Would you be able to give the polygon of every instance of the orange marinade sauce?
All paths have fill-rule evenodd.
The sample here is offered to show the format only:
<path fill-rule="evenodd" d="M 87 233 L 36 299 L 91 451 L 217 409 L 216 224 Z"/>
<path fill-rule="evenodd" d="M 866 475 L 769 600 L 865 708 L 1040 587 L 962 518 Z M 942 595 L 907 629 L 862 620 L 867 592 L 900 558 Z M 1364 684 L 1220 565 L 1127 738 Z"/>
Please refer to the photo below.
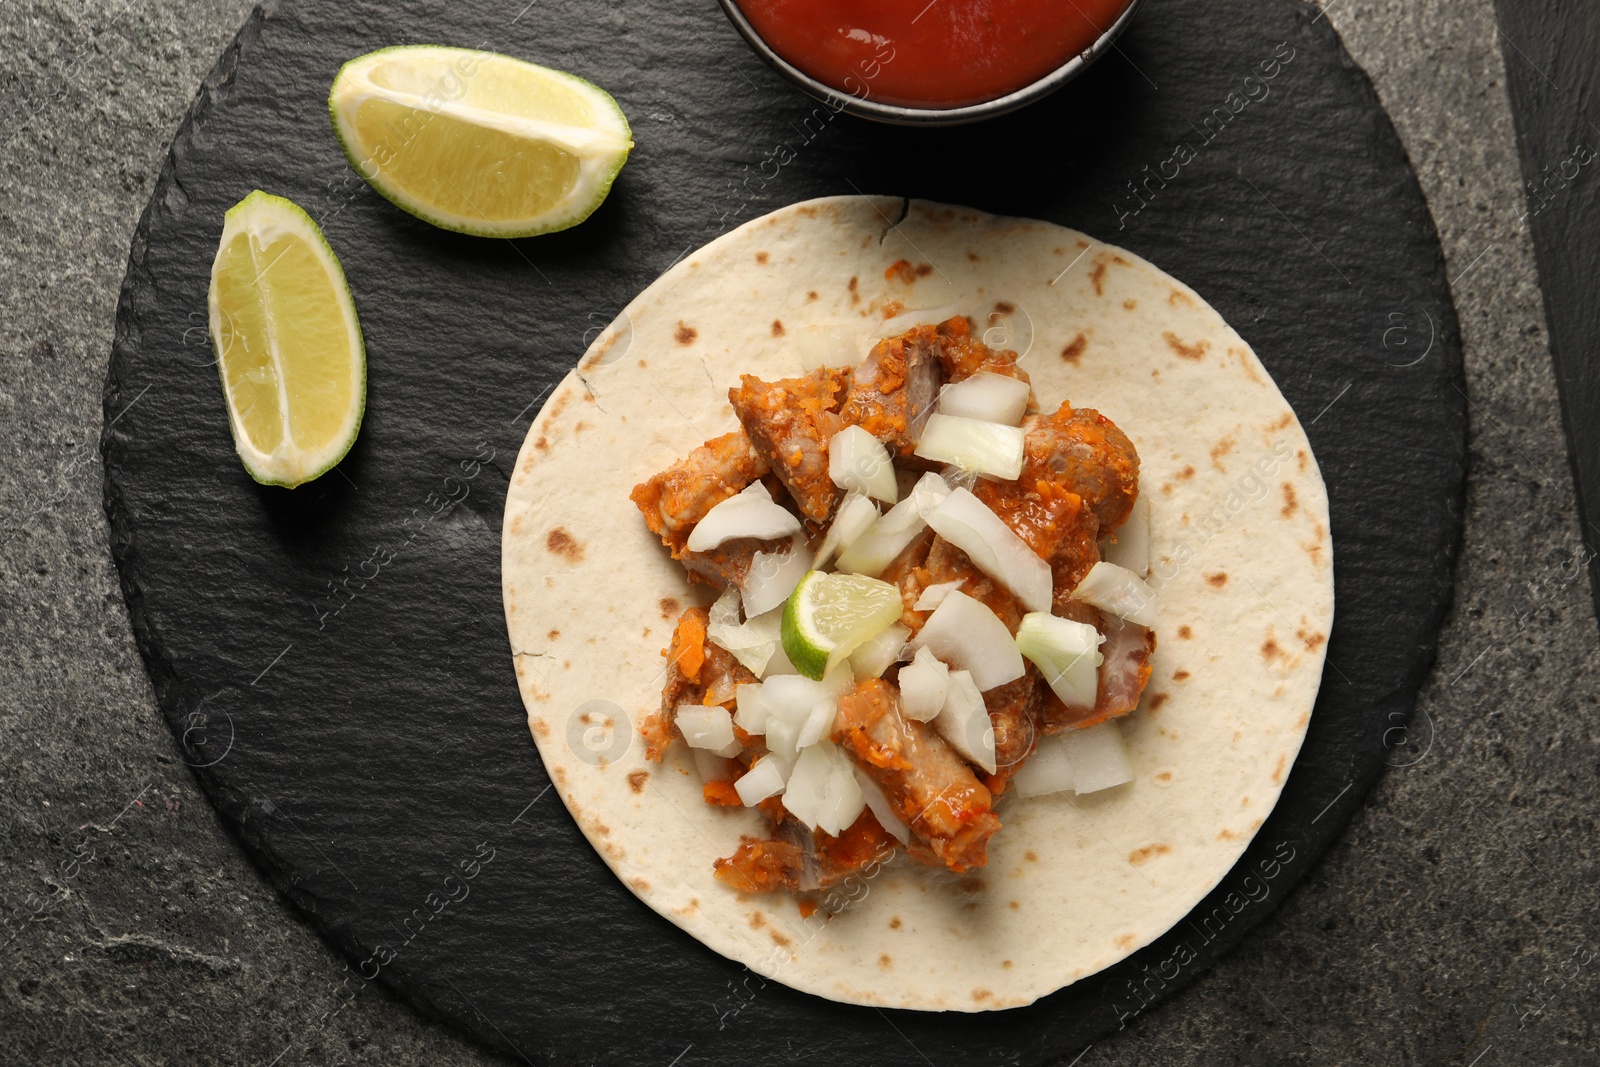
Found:
<path fill-rule="evenodd" d="M 913 107 L 955 107 L 993 99 L 1027 86 L 1091 46 L 1129 4 L 1127 0 L 735 0 L 755 30 L 775 52 L 810 76 L 847 94 L 889 104 Z"/>

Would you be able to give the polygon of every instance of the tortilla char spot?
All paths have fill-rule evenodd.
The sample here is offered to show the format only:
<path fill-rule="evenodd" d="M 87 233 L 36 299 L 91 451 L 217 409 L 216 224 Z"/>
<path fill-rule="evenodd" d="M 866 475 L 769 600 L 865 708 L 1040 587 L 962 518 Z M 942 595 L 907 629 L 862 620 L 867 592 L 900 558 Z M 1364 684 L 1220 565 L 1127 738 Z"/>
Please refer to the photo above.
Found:
<path fill-rule="evenodd" d="M 1174 491 L 1174 487 L 1169 483 L 1163 483 L 1161 489 L 1164 495 L 1170 496 Z"/>
<path fill-rule="evenodd" d="M 1301 629 L 1296 631 L 1296 635 L 1303 643 L 1307 652 L 1315 652 L 1326 640 L 1326 636 L 1318 632 Z"/>
<path fill-rule="evenodd" d="M 1130 266 L 1129 262 L 1119 255 L 1114 254 L 1111 258 L 1114 263 L 1124 266 Z"/>
<path fill-rule="evenodd" d="M 647 639 L 650 635 L 651 631 L 649 627 L 644 627 L 642 636 Z"/>
<path fill-rule="evenodd" d="M 1291 413 L 1286 412 L 1282 415 L 1269 426 L 1269 429 L 1273 431 L 1280 431 L 1286 429 L 1292 424 L 1293 418 Z"/>
<path fill-rule="evenodd" d="M 567 776 L 565 770 L 558 765 L 553 768 L 553 776 L 558 784 L 565 784 Z"/>
<path fill-rule="evenodd" d="M 563 526 L 557 526 L 550 530 L 546 538 L 546 547 L 552 553 L 562 557 L 573 563 L 580 562 L 584 557 L 584 545 L 577 540 Z"/>
<path fill-rule="evenodd" d="M 819 295 L 816 291 L 812 290 L 807 292 L 807 302 L 812 302 L 819 299 Z"/>
<path fill-rule="evenodd" d="M 551 728 L 548 723 L 541 719 L 533 721 L 533 729 L 536 735 L 542 738 L 546 738 L 550 736 Z"/>
<path fill-rule="evenodd" d="M 774 319 L 771 326 L 771 334 L 775 337 L 781 337 L 785 335 L 786 331 L 780 319 Z"/>
<path fill-rule="evenodd" d="M 681 346 L 688 346 L 696 340 L 698 333 L 694 327 L 688 325 L 680 320 L 674 334 L 676 342 Z"/>
<path fill-rule="evenodd" d="M 581 420 L 574 425 L 574 433 L 575 435 L 580 433 L 590 426 L 584 421 Z M 592 401 L 592 396 L 586 395 L 586 400 Z"/>
<path fill-rule="evenodd" d="M 888 924 L 891 929 L 897 929 L 901 927 L 903 921 L 897 916 L 891 918 Z"/>
<path fill-rule="evenodd" d="M 1132 948 L 1135 938 L 1133 934 L 1126 934 L 1118 936 L 1114 939 L 1114 943 L 1120 948 L 1126 950 Z"/>
<path fill-rule="evenodd" d="M 627 776 L 627 782 L 632 792 L 636 794 L 641 794 L 650 776 L 649 771 L 641 769 L 630 772 Z"/>
<path fill-rule="evenodd" d="M 637 361 L 638 365 L 641 369 L 647 369 L 648 365 L 646 360 L 641 358 Z"/>
<path fill-rule="evenodd" d="M 548 439 L 542 434 L 535 442 L 535 448 L 540 451 L 548 451 L 549 447 Z"/>
<path fill-rule="evenodd" d="M 674 597 L 668 596 L 660 599 L 659 606 L 662 618 L 669 620 L 676 616 L 681 611 L 681 606 L 678 600 Z"/>
<path fill-rule="evenodd" d="M 965 254 L 970 261 L 975 263 L 980 261 L 980 258 L 978 254 L 972 251 L 969 251 Z"/>
<path fill-rule="evenodd" d="M 1209 451 L 1213 465 L 1220 469 L 1224 469 L 1220 461 L 1222 457 L 1232 453 L 1236 443 L 1234 436 L 1228 435 L 1219 440 L 1217 444 Z"/>
<path fill-rule="evenodd" d="M 752 912 L 748 921 L 752 929 L 759 929 L 765 924 L 765 916 L 758 910 Z"/>
<path fill-rule="evenodd" d="M 1250 803 L 1250 799 L 1248 796 L 1244 796 L 1241 800 L 1241 808 L 1248 807 Z"/>
<path fill-rule="evenodd" d="M 1158 693 L 1150 696 L 1147 707 L 1149 711 L 1154 712 L 1158 710 L 1165 703 L 1168 698 L 1168 693 Z"/>
<path fill-rule="evenodd" d="M 770 930 L 769 935 L 775 944 L 787 948 L 792 944 L 791 940 L 786 936 L 776 930 Z"/>
<path fill-rule="evenodd" d="M 1138 303 L 1134 300 L 1130 299 L 1124 301 L 1122 307 L 1129 312 L 1135 311 Z"/>
<path fill-rule="evenodd" d="M 630 885 L 640 892 L 648 892 L 650 888 L 649 882 L 642 878 L 635 877 L 629 880 Z"/>
<path fill-rule="evenodd" d="M 1280 512 L 1285 519 L 1290 518 L 1297 509 L 1297 498 L 1292 484 L 1284 481 L 1282 488 L 1285 503 Z"/>
<path fill-rule="evenodd" d="M 755 259 L 758 264 L 764 265 L 768 263 L 769 259 L 769 254 L 765 251 L 758 251 L 755 255 Z"/>
<path fill-rule="evenodd" d="M 1214 588 L 1220 589 L 1226 586 L 1228 580 L 1228 576 L 1224 571 L 1205 575 L 1205 579 L 1207 583 Z"/>
<path fill-rule="evenodd" d="M 1172 676 L 1174 681 L 1182 681 L 1190 677 L 1190 673 L 1187 669 L 1179 669 L 1175 670 Z"/>
<path fill-rule="evenodd" d="M 1011 969 L 1013 966 L 1013 961 L 1009 960 L 1003 960 L 1002 965 L 1003 969 Z"/>
<path fill-rule="evenodd" d="M 857 293 L 859 282 L 858 277 L 853 275 L 847 284 L 847 290 L 852 293 Z"/>
<path fill-rule="evenodd" d="M 610 828 L 606 825 L 604 823 L 596 822 L 595 827 L 596 832 L 603 836 L 609 836 L 611 832 Z"/>
<path fill-rule="evenodd" d="M 1008 905 L 1010 909 L 1015 910 L 1020 910 L 1020 903 L 1016 900 L 1011 900 Z"/>
<path fill-rule="evenodd" d="M 884 969 L 889 969 L 892 965 L 892 960 L 890 956 L 886 954 L 881 954 L 878 958 L 878 965 Z"/>
<path fill-rule="evenodd" d="M 1155 780 L 1163 782 L 1170 782 L 1173 776 L 1170 771 L 1164 771 L 1155 775 Z"/>
<path fill-rule="evenodd" d="M 1196 471 L 1192 465 L 1187 465 L 1174 477 L 1178 480 L 1188 480 L 1194 478 Z"/>
<path fill-rule="evenodd" d="M 560 638 L 560 631 L 554 628 L 547 632 L 547 639 L 553 642 Z"/>
<path fill-rule="evenodd" d="M 1185 306 L 1193 306 L 1193 300 L 1185 293 L 1175 288 L 1170 290 L 1167 300 L 1168 306 L 1175 306 L 1181 304 Z"/>
<path fill-rule="evenodd" d="M 1030 862 L 1038 862 L 1038 856 L 1032 849 L 1025 852 L 1024 857 L 1025 861 Z"/>
<path fill-rule="evenodd" d="M 1178 628 L 1178 636 L 1183 639 L 1191 639 L 1193 635 L 1190 627 L 1186 625 L 1183 625 Z"/>
<path fill-rule="evenodd" d="M 1090 277 L 1094 290 L 1097 296 L 1104 296 L 1103 284 L 1107 266 L 1105 262 L 1097 260 Z"/>
<path fill-rule="evenodd" d="M 564 660 L 562 665 L 564 670 L 571 670 L 571 664 L 569 660 Z"/>
<path fill-rule="evenodd" d="M 1284 771 L 1286 760 L 1286 756 L 1280 753 L 1275 768 L 1271 776 L 1271 780 L 1275 783 L 1282 783 Z"/>
<path fill-rule="evenodd" d="M 1309 721 L 1309 714 L 1303 712 L 1298 718 L 1294 726 L 1294 729 L 1302 729 L 1306 727 Z"/>
<path fill-rule="evenodd" d="M 1309 467 L 1309 454 L 1303 449 L 1297 451 L 1297 465 L 1299 470 L 1303 472 Z"/>
<path fill-rule="evenodd" d="M 1270 633 L 1261 647 L 1261 653 L 1266 660 L 1270 661 L 1285 654 Z"/>
<path fill-rule="evenodd" d="M 1238 835 L 1225 827 L 1217 832 L 1216 839 L 1218 840 L 1231 841 L 1236 839 Z"/>
<path fill-rule="evenodd" d="M 971 995 L 973 1000 L 980 1003 L 993 997 L 995 995 L 990 990 L 983 988 L 978 988 L 973 990 Z"/>
<path fill-rule="evenodd" d="M 999 301 L 994 304 L 994 313 L 1003 316 L 1012 314 L 1015 310 L 1015 306 L 1009 302 L 1003 301 Z"/>
<path fill-rule="evenodd" d="M 963 893 L 970 895 L 976 894 L 982 892 L 985 886 L 982 880 L 978 878 L 973 877 L 961 879 L 957 884 L 959 890 Z"/>
<path fill-rule="evenodd" d="M 1073 365 L 1077 365 L 1087 346 L 1087 340 L 1086 335 L 1080 332 L 1061 351 L 1061 358 L 1066 362 Z"/>
<path fill-rule="evenodd" d="M 1179 357 L 1193 361 L 1201 361 L 1210 348 L 1209 341 L 1201 340 L 1191 345 L 1184 342 L 1174 333 L 1170 331 L 1164 331 L 1162 336 L 1169 346 Z"/>
<path fill-rule="evenodd" d="M 1128 859 L 1131 864 L 1135 866 L 1141 865 L 1154 857 L 1170 853 L 1171 849 L 1169 845 L 1162 843 L 1152 845 L 1139 848 L 1130 853 Z"/>

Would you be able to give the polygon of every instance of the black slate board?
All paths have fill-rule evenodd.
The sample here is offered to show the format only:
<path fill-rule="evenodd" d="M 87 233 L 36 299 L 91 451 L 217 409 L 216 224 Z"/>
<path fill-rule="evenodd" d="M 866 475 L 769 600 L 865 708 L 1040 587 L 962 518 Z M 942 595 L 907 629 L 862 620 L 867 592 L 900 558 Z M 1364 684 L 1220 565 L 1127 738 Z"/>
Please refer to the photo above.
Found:
<path fill-rule="evenodd" d="M 1581 517 L 1581 536 L 1588 559 L 1600 552 L 1600 307 L 1594 299 L 1594 286 L 1600 272 L 1600 186 L 1600 127 L 1586 106 L 1600 87 L 1600 8 L 1592 4 L 1552 4 L 1531 0 L 1497 0 L 1502 48 L 1518 137 L 1526 210 L 1518 222 L 1531 230 Z M 1592 594 L 1600 618 L 1600 568 L 1589 568 Z"/>
<path fill-rule="evenodd" d="M 1315 10 L 1290 0 L 1151 0 L 1113 55 L 1052 100 L 989 126 L 932 131 L 894 130 L 831 115 L 788 87 L 746 50 L 712 4 L 510 5 L 367 1 L 258 9 L 202 87 L 134 238 L 106 391 L 106 507 L 134 631 L 185 758 L 254 858 L 352 961 L 344 985 L 310 995 L 299 1049 L 370 979 L 386 982 L 419 1007 L 529 1061 L 688 1064 L 736 1055 L 746 1062 L 1061 1063 L 1193 977 L 1270 912 L 1332 840 L 1386 762 L 1400 762 L 1413 695 L 1430 664 L 1459 534 L 1465 439 L 1459 341 L 1436 235 L 1400 146 L 1368 83 Z M 1277 809 L 1237 867 L 1189 920 L 1123 964 L 1032 1006 L 995 1016 L 945 1016 L 842 1007 L 754 979 L 653 915 L 610 876 L 548 788 L 516 694 L 500 607 L 497 544 L 507 473 L 540 399 L 626 301 L 687 250 L 763 211 L 807 197 L 856 191 L 902 193 L 1060 221 L 1133 249 L 1200 290 L 1255 347 L 1306 424 L 1330 489 L 1338 603 L 1325 680 L 1305 746 Z M 373 195 L 346 166 L 327 124 L 324 93 L 342 59 L 384 45 L 411 41 L 490 47 L 585 75 L 613 91 L 632 120 L 638 147 L 604 208 L 576 231 L 511 244 L 436 232 Z M 294 198 L 321 222 L 348 272 L 370 351 L 369 405 L 359 443 L 338 470 L 292 493 L 253 485 L 234 458 L 204 329 L 207 274 L 225 209 L 255 186 Z M 1245 81 L 1275 55 L 1291 57 L 1270 81 Z M 1184 141 L 1194 158 L 1163 166 Z"/>

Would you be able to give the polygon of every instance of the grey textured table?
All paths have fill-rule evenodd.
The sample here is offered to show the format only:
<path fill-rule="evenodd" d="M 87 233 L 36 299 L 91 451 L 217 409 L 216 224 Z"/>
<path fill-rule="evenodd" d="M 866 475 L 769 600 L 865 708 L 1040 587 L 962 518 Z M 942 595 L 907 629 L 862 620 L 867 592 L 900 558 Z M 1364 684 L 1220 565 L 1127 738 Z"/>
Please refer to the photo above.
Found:
<path fill-rule="evenodd" d="M 129 237 L 193 89 L 249 9 L 235 0 L 8 1 L 0 10 L 0 604 L 0 1063 L 488 1063 L 494 1059 L 368 987 L 335 1015 L 344 966 L 279 899 L 220 826 L 174 748 L 133 645 L 106 544 L 98 453 L 100 394 Z M 1335 0 L 1328 13 L 1384 99 L 1417 170 L 1445 245 L 1464 335 L 1472 419 L 1465 543 L 1434 677 L 1423 691 L 1411 739 L 1333 852 L 1284 906 L 1213 973 L 1083 1056 L 1079 1064 L 1288 1063 L 1588 1064 L 1600 1057 L 1597 901 L 1597 635 L 1528 237 L 1501 60 L 1522 61 L 1479 0 Z"/>

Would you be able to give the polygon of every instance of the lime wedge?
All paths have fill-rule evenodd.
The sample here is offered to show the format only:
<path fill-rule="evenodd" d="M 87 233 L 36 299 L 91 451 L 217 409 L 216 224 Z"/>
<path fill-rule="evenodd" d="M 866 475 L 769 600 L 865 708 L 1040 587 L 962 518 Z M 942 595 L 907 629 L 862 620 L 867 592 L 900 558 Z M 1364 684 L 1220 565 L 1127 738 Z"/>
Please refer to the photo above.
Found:
<path fill-rule="evenodd" d="M 341 265 L 314 221 L 292 201 L 257 190 L 227 211 L 208 293 L 209 326 L 236 448 L 246 470 L 260 483 L 294 487 L 324 474 L 343 458 L 355 440 L 364 412 L 366 369 L 362 332 Z"/>
<path fill-rule="evenodd" d="M 331 87 L 329 105 L 334 129 L 352 166 L 374 189 L 402 209 L 444 229 L 481 236 L 522 237 L 564 229 L 583 221 L 602 203 L 633 145 L 626 117 L 609 94 L 579 77 L 494 53 L 430 45 L 390 47 L 352 59 L 341 68 Z"/>
<path fill-rule="evenodd" d="M 812 571 L 803 576 L 786 603 L 782 620 L 781 637 L 784 651 L 801 675 L 820 681 L 827 670 L 849 656 L 858 647 L 899 620 L 903 607 L 898 589 L 892 584 L 857 574 Z"/>

